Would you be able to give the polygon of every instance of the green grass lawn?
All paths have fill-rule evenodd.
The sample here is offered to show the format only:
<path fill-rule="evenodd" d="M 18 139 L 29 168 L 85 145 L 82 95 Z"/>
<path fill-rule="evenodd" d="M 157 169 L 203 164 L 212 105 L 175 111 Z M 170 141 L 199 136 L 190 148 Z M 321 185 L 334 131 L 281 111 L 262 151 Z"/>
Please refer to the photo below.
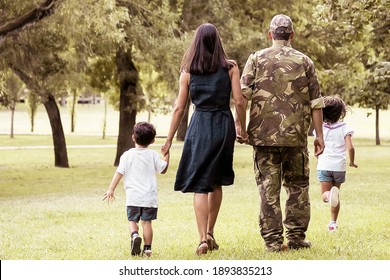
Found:
<path fill-rule="evenodd" d="M 116 143 L 116 138 L 102 139 L 92 136 L 67 137 L 67 145 L 110 144 L 107 148 L 68 148 L 68 155 L 71 168 L 54 168 L 54 154 L 52 149 L 32 149 L 0 150 L 0 260 L 112 260 L 139 259 L 130 255 L 130 244 L 124 204 L 125 198 L 122 182 L 117 189 L 115 202 L 108 204 L 102 201 L 102 195 L 106 190 L 115 171 L 113 164 L 116 150 L 112 145 Z M 264 250 L 264 244 L 259 234 L 258 222 L 259 200 L 252 169 L 252 150 L 250 146 L 237 145 L 235 152 L 235 164 L 236 180 L 234 186 L 224 187 L 224 199 L 214 235 L 220 245 L 220 249 L 201 257 L 206 260 L 254 260 L 258 259 L 281 260 L 390 260 L 390 188 L 389 175 L 390 143 L 385 141 L 381 146 L 376 146 L 370 141 L 355 139 L 356 160 L 359 165 L 357 169 L 348 169 L 346 182 L 341 189 L 341 211 L 339 217 L 339 231 L 333 235 L 327 232 L 326 226 L 329 220 L 329 208 L 320 200 L 320 189 L 315 173 L 316 158 L 311 157 L 311 190 L 312 216 L 307 236 L 314 244 L 310 250 L 289 251 L 284 253 L 269 253 Z M 181 153 L 181 145 L 175 145 L 171 152 L 171 165 L 166 175 L 158 175 L 159 189 L 159 209 L 158 218 L 154 223 L 153 260 L 193 260 L 199 257 L 195 254 L 198 238 L 192 203 L 192 195 L 173 191 L 173 184 L 178 161 Z M 51 145 L 51 136 L 28 136 L 18 135 L 11 141 L 8 136 L 0 136 L 0 146 Z M 158 151 L 163 141 L 159 139 L 152 147 Z"/>

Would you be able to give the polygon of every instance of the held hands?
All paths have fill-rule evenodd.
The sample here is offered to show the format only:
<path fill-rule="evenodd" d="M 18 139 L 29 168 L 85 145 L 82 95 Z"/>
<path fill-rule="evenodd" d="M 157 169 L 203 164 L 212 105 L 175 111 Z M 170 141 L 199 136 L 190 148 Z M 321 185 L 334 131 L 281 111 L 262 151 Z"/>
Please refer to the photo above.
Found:
<path fill-rule="evenodd" d="M 248 136 L 245 130 L 242 130 L 240 125 L 236 125 L 236 141 L 241 144 L 247 144 L 248 142 Z"/>
<path fill-rule="evenodd" d="M 248 137 L 246 133 L 245 132 L 245 136 L 237 135 L 236 137 L 236 141 L 241 144 L 247 144 L 248 142 Z"/>
<path fill-rule="evenodd" d="M 161 152 L 163 156 L 167 156 L 165 155 L 169 154 L 169 151 L 172 144 L 172 140 L 167 140 L 163 146 L 161 148 Z"/>

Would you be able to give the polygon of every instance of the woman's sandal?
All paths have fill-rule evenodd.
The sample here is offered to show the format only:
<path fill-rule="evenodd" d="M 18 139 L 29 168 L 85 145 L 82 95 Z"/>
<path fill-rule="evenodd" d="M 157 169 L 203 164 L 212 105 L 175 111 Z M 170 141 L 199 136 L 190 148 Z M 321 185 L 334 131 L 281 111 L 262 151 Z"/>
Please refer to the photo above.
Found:
<path fill-rule="evenodd" d="M 207 239 L 207 242 L 209 250 L 217 250 L 219 249 L 219 245 L 217 244 L 215 239 L 213 235 L 214 234 L 208 233 L 207 234 L 210 238 Z"/>
<path fill-rule="evenodd" d="M 206 254 L 209 247 L 208 246 L 208 242 L 206 241 L 202 241 L 198 246 L 196 251 L 197 255 L 202 255 Z"/>

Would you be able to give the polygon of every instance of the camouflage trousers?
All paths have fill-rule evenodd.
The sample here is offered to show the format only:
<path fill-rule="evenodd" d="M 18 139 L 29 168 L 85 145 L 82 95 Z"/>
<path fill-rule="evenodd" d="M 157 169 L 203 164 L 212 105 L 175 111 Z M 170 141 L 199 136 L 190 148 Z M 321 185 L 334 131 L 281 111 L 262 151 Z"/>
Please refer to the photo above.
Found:
<path fill-rule="evenodd" d="M 278 251 L 284 242 L 283 233 L 283 223 L 286 229 L 286 238 L 291 242 L 298 242 L 305 239 L 305 235 L 310 219 L 309 180 L 309 160 L 307 147 L 268 147 L 256 146 L 253 153 L 255 177 L 259 191 L 260 199 L 260 213 L 259 220 L 260 232 L 265 242 L 266 248 L 272 251 Z M 282 212 L 280 203 L 281 187 L 282 183 L 287 193 L 285 208 L 285 218 L 282 222 Z"/>

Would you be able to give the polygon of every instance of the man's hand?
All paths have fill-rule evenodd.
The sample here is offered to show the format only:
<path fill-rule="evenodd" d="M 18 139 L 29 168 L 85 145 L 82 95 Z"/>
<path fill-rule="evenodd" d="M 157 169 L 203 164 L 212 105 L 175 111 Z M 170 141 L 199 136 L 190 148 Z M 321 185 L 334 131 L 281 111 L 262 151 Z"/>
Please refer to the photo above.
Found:
<path fill-rule="evenodd" d="M 314 141 L 314 155 L 317 157 L 323 153 L 325 146 L 324 141 L 322 137 L 316 137 Z"/>

